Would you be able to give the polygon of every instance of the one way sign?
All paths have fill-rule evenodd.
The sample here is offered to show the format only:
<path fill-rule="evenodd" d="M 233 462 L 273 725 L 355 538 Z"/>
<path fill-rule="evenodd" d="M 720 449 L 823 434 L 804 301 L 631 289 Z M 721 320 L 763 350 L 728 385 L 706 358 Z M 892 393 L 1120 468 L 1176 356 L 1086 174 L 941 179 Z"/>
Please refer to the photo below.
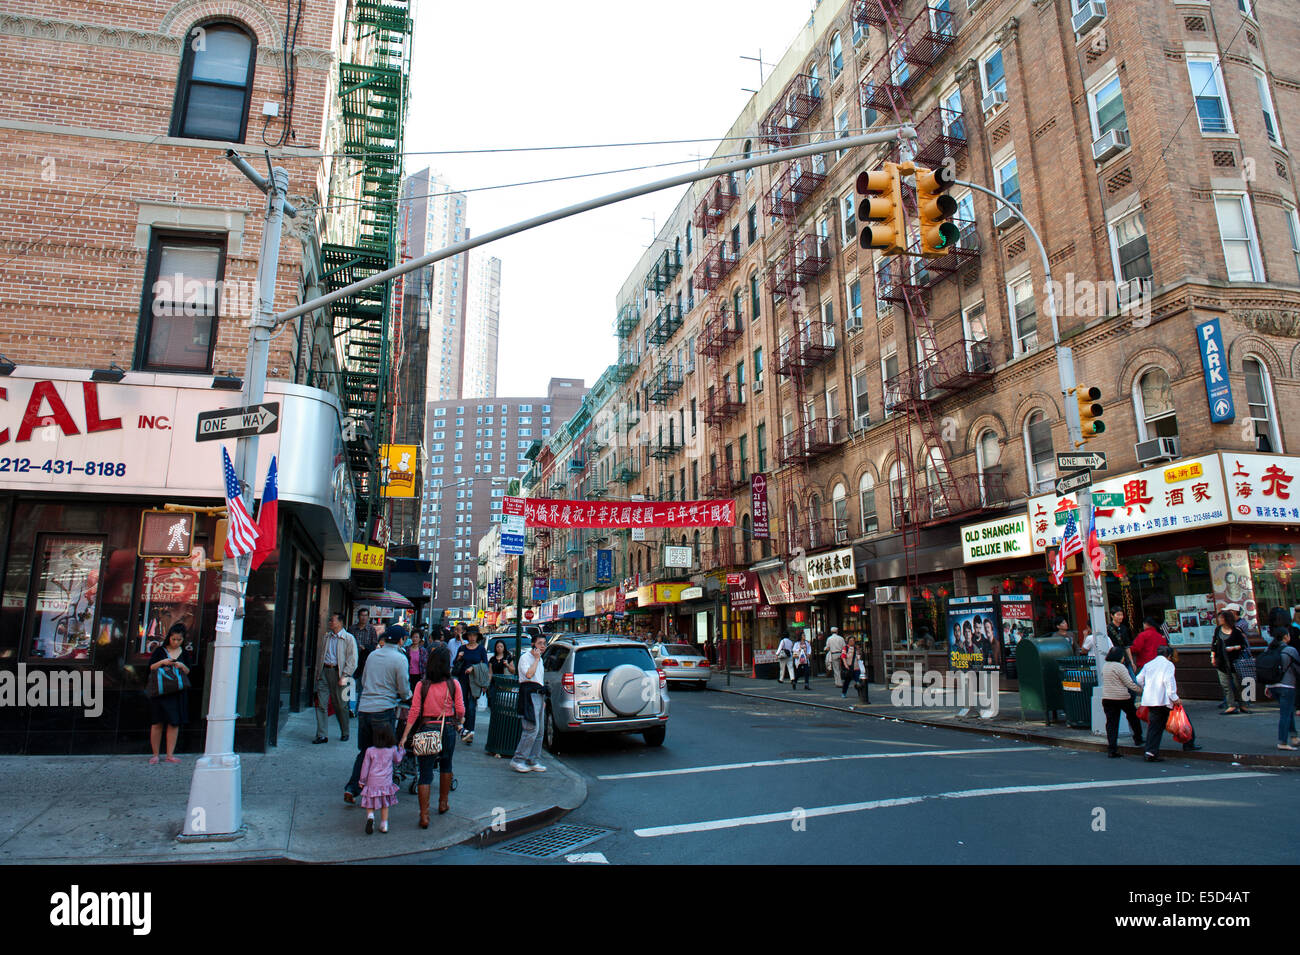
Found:
<path fill-rule="evenodd" d="M 217 410 L 199 413 L 197 421 L 196 441 L 208 441 L 221 440 L 273 433 L 278 430 L 279 416 L 279 402 L 270 402 L 249 407 Z"/>

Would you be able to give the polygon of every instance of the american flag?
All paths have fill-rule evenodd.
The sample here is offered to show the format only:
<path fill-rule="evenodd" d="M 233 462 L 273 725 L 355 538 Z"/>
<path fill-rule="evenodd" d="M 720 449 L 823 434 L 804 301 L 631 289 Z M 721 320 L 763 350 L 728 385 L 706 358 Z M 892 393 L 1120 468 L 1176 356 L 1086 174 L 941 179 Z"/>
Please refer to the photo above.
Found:
<path fill-rule="evenodd" d="M 225 552 L 227 557 L 234 558 L 253 552 L 258 538 L 258 529 L 251 517 L 242 499 L 239 480 L 236 474 L 227 451 L 222 447 L 228 517 L 227 531 L 225 541 Z"/>
<path fill-rule="evenodd" d="M 1065 526 L 1062 543 L 1055 556 L 1053 563 L 1052 579 L 1054 584 L 1059 585 L 1064 579 L 1068 559 L 1075 554 L 1081 554 L 1084 550 L 1084 545 L 1079 533 L 1079 528 L 1075 515 L 1071 511 Z"/>

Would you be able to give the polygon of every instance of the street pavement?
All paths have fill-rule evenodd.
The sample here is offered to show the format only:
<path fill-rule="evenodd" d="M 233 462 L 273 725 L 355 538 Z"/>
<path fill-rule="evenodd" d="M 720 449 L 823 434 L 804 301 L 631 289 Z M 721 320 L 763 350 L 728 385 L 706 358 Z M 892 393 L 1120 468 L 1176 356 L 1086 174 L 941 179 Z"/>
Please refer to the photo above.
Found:
<path fill-rule="evenodd" d="M 585 797 L 585 781 L 558 762 L 545 774 L 519 774 L 509 770 L 508 761 L 485 754 L 486 727 L 478 728 L 474 747 L 457 746 L 453 757 L 458 789 L 451 794 L 449 814 L 438 816 L 436 776 L 429 830 L 418 829 L 418 800 L 403 785 L 397 806 L 390 810 L 390 833 L 364 834 L 366 810 L 343 803 L 342 792 L 357 751 L 355 734 L 349 742 L 337 741 L 337 725 L 331 720 L 331 742 L 313 746 L 314 714 L 309 709 L 291 716 L 279 734 L 280 745 L 266 754 L 242 754 L 244 819 L 249 832 L 238 841 L 178 844 L 196 755 L 179 753 L 182 763 L 149 765 L 147 756 L 0 756 L 0 864 L 255 861 L 342 862 L 398 857 L 463 843 L 501 837 L 579 806 Z"/>
<path fill-rule="evenodd" d="M 575 742 L 562 758 L 587 781 L 588 800 L 560 823 L 606 831 L 592 842 L 536 862 L 543 864 L 675 864 L 1049 863 L 1190 865 L 1294 862 L 1294 848 L 1269 825 L 1243 825 L 1243 820 L 1267 820 L 1275 807 L 1293 801 L 1296 776 L 1287 770 L 1204 763 L 1168 749 L 1161 763 L 1148 764 L 1137 758 L 1108 759 L 1103 754 L 813 708 L 793 703 L 708 691 L 674 690 L 667 741 L 662 748 L 647 747 L 639 737 L 593 737 Z M 510 854 L 514 839 L 483 848 L 460 847 L 402 860 L 447 864 L 508 864 L 526 861 Z"/>

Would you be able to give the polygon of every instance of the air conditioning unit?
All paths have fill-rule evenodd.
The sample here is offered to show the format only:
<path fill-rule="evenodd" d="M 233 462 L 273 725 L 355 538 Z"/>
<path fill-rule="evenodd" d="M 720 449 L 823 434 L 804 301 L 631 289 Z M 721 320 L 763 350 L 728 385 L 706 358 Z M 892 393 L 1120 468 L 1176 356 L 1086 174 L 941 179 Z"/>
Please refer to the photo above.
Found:
<path fill-rule="evenodd" d="M 1111 130 L 1093 142 L 1092 149 L 1094 161 L 1100 163 L 1123 151 L 1129 147 L 1129 136 L 1127 130 Z"/>
<path fill-rule="evenodd" d="M 1107 12 L 1106 3 L 1101 0 L 1091 0 L 1082 4 L 1079 10 L 1073 15 L 1072 24 L 1074 32 L 1079 35 L 1089 32 L 1106 18 Z"/>
<path fill-rule="evenodd" d="M 1174 460 L 1179 457 L 1179 439 L 1175 437 L 1159 437 L 1146 441 L 1135 443 L 1135 451 L 1138 463 L 1142 465 L 1165 461 Z"/>
<path fill-rule="evenodd" d="M 875 588 L 875 604 L 903 603 L 903 588 L 895 586 L 879 586 Z"/>
<path fill-rule="evenodd" d="M 992 112 L 999 107 L 1005 104 L 1006 100 L 1006 96 L 1005 92 L 995 90 L 984 96 L 981 102 L 983 112 L 987 114 Z"/>
<path fill-rule="evenodd" d="M 870 427 L 871 423 L 870 415 L 860 415 L 854 419 L 854 431 L 860 431 L 865 430 Z"/>
<path fill-rule="evenodd" d="M 1020 220 L 1010 208 L 1003 206 L 999 206 L 994 216 L 994 224 L 995 228 L 1000 229 L 1004 228 Z"/>

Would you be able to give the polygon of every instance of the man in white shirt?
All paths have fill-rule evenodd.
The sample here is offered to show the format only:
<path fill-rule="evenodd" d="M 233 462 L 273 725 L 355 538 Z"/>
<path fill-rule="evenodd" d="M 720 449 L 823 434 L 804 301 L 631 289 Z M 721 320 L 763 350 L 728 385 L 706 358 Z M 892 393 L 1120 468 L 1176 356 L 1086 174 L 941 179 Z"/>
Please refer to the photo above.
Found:
<path fill-rule="evenodd" d="M 805 680 L 805 689 L 810 690 L 810 679 L 812 648 L 805 633 L 798 643 L 794 644 L 792 653 L 795 667 L 792 688 L 796 687 L 798 678 L 802 676 Z"/>
<path fill-rule="evenodd" d="M 837 687 L 843 685 L 841 655 L 845 646 L 845 639 L 838 633 L 838 628 L 833 626 L 830 632 L 830 636 L 827 640 L 825 648 L 829 668 L 832 672 Z"/>
<path fill-rule="evenodd" d="M 777 651 L 777 656 L 780 669 L 779 673 L 778 682 L 783 684 L 787 670 L 793 687 L 795 680 L 795 672 L 793 662 L 793 653 L 794 645 L 788 633 L 783 633 Z"/>
<path fill-rule="evenodd" d="M 1140 705 L 1149 708 L 1149 728 L 1144 759 L 1148 762 L 1164 761 L 1158 754 L 1162 736 L 1172 708 L 1180 702 L 1177 690 L 1174 664 L 1170 658 L 1175 651 L 1173 647 L 1166 645 L 1158 648 L 1157 655 L 1142 668 L 1135 680 L 1143 689 Z M 1192 738 L 1182 746 L 1185 751 L 1195 751 L 1203 748 L 1195 743 L 1194 730 Z"/>
<path fill-rule="evenodd" d="M 522 718 L 522 731 L 519 743 L 511 761 L 511 768 L 518 772 L 546 772 L 546 767 L 538 761 L 544 736 L 545 702 L 544 666 L 542 658 L 546 647 L 546 638 L 542 635 L 535 635 L 530 648 L 522 653 L 517 670 L 520 696 L 519 705 Z"/>

